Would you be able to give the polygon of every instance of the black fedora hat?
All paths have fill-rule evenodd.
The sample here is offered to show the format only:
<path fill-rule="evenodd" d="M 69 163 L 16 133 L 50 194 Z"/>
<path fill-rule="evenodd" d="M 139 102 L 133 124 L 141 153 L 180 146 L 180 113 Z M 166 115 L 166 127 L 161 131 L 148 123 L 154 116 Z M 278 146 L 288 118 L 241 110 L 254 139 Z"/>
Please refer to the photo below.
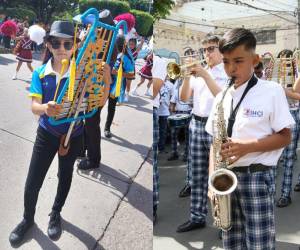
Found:
<path fill-rule="evenodd" d="M 73 38 L 74 36 L 74 26 L 72 22 L 68 21 L 54 21 L 51 26 L 49 34 L 50 37 L 68 38 Z"/>

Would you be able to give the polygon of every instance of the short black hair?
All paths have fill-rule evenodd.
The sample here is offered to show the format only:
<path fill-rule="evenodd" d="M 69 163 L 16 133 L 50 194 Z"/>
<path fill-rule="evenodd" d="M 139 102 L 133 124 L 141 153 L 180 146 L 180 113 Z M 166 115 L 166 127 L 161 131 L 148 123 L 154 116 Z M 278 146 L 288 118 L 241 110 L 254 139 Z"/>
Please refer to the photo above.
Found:
<path fill-rule="evenodd" d="M 249 30 L 242 28 L 235 28 L 225 33 L 222 39 L 220 40 L 219 45 L 219 49 L 222 54 L 226 52 L 229 52 L 241 45 L 244 45 L 246 50 L 249 50 L 254 49 L 255 51 L 256 45 L 256 39 L 253 33 Z"/>
<path fill-rule="evenodd" d="M 201 40 L 201 44 L 214 43 L 218 44 L 221 39 L 221 37 L 217 35 L 208 34 Z"/>
<path fill-rule="evenodd" d="M 137 44 L 137 39 L 135 38 L 131 38 L 130 37 L 129 42 L 135 42 L 133 43 Z"/>
<path fill-rule="evenodd" d="M 260 60 L 259 62 L 255 67 L 255 69 L 263 69 L 263 64 Z"/>
<path fill-rule="evenodd" d="M 283 49 L 285 50 L 280 51 L 277 56 L 277 58 L 283 57 L 288 58 L 293 56 L 293 51 L 292 51 L 288 49 Z"/>

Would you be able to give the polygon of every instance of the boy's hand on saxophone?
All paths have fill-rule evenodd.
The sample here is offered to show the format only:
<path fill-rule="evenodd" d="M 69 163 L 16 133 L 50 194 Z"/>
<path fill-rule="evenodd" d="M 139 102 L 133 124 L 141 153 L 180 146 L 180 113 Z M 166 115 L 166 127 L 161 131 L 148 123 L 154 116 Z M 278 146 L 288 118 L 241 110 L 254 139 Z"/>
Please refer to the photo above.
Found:
<path fill-rule="evenodd" d="M 227 142 L 222 144 L 221 154 L 224 159 L 228 160 L 229 164 L 231 164 L 235 162 L 242 157 L 250 152 L 249 142 L 244 140 L 228 138 Z"/>

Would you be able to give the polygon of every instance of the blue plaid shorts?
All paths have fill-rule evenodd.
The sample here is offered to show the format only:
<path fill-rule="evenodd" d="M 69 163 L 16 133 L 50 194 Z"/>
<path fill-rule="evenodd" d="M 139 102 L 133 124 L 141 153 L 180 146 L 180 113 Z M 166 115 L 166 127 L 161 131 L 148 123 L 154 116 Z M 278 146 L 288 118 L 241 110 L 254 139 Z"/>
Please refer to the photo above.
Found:
<path fill-rule="evenodd" d="M 237 189 L 231 194 L 232 218 L 232 228 L 227 232 L 223 232 L 223 245 L 225 250 L 242 250 L 246 249 L 250 250 L 271 250 L 275 249 L 275 231 L 274 208 L 275 182 L 274 171 L 272 168 L 271 170 L 252 173 L 236 173 L 238 181 Z"/>
<path fill-rule="evenodd" d="M 290 111 L 295 121 L 295 125 L 291 128 L 292 139 L 291 143 L 285 148 L 282 155 L 284 172 L 282 183 L 281 194 L 284 197 L 289 197 L 292 187 L 293 170 L 294 162 L 294 157 L 296 153 L 298 140 L 299 138 L 300 127 L 299 110 L 292 110 Z"/>
<path fill-rule="evenodd" d="M 158 151 L 159 131 L 159 118 L 157 112 L 157 108 L 153 108 L 153 143 L 152 147 L 153 153 L 153 206 L 157 206 L 159 202 L 159 181 L 158 162 Z"/>
<path fill-rule="evenodd" d="M 190 164 L 191 174 L 191 197 L 190 216 L 190 220 L 194 222 L 199 222 L 206 219 L 207 211 L 207 204 L 208 182 L 208 175 L 209 157 L 210 147 L 212 143 L 212 136 L 208 134 L 205 130 L 205 122 L 198 121 L 193 118 L 190 123 L 189 130 L 189 141 L 190 145 L 189 150 L 190 150 L 188 164 Z"/>

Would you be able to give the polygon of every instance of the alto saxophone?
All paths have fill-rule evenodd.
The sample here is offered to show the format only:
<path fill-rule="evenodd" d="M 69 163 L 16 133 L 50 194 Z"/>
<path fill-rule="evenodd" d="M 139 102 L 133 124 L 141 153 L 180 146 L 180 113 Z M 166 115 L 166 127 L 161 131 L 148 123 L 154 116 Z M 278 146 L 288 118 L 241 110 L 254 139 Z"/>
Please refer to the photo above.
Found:
<path fill-rule="evenodd" d="M 208 184 L 213 194 L 211 201 L 212 209 L 212 213 L 214 221 L 214 225 L 220 229 L 224 231 L 230 230 L 231 226 L 231 193 L 236 189 L 237 185 L 237 178 L 233 171 L 228 169 L 228 160 L 224 160 L 221 155 L 221 147 L 223 143 L 227 141 L 228 136 L 224 116 L 223 100 L 229 88 L 234 82 L 234 78 L 232 78 L 227 89 L 225 90 L 221 100 L 216 107 L 217 113 L 216 124 L 212 127 L 218 131 L 214 131 L 213 144 L 213 152 L 214 168 L 215 170 L 209 178 Z"/>

